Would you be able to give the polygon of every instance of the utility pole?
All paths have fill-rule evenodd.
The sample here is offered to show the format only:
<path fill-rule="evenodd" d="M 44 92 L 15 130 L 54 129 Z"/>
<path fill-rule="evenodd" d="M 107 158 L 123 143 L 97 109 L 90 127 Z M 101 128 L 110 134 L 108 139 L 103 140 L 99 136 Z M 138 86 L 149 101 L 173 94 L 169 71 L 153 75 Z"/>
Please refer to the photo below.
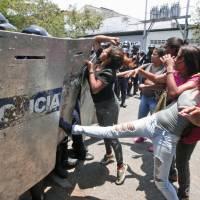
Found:
<path fill-rule="evenodd" d="M 147 12 L 148 0 L 146 0 L 145 5 L 145 20 L 144 24 L 143 37 L 143 42 L 142 47 L 143 45 L 143 50 L 147 51 L 146 50 L 146 45 L 147 35 L 146 26 L 147 16 Z"/>
<path fill-rule="evenodd" d="M 184 36 L 184 40 L 187 40 L 188 36 L 188 16 L 189 12 L 190 0 L 187 0 L 186 14 L 185 23 Z"/>

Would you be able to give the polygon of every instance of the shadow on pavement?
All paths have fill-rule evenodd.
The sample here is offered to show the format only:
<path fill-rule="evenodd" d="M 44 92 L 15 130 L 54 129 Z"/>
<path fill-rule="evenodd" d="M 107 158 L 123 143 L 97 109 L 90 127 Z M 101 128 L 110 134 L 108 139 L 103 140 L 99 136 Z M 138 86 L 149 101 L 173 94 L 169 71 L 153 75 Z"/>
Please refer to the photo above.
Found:
<path fill-rule="evenodd" d="M 105 182 L 106 181 L 113 182 L 115 181 L 115 177 L 111 175 L 109 175 L 109 171 L 106 167 L 102 165 L 98 162 L 95 162 L 84 164 L 84 161 L 77 166 L 72 174 L 70 174 L 71 176 L 70 181 L 73 185 L 78 184 L 78 185 L 80 189 L 85 189 L 100 186 L 104 184 Z"/>
<path fill-rule="evenodd" d="M 99 199 L 95 197 L 90 196 L 86 196 L 83 190 L 86 189 L 95 187 L 103 185 L 106 181 L 114 182 L 115 181 L 115 177 L 111 175 L 109 175 L 109 170 L 98 162 L 96 162 L 84 164 L 84 162 L 80 162 L 78 166 L 76 167 L 74 171 L 69 173 L 68 181 L 72 184 L 70 188 L 63 188 L 54 183 L 50 180 L 49 180 L 47 184 L 49 188 L 49 189 L 46 193 L 46 198 L 45 200 L 93 200 L 102 200 L 104 199 Z"/>
<path fill-rule="evenodd" d="M 128 171 L 130 175 L 127 175 L 126 178 L 135 178 L 137 179 L 139 183 L 137 188 L 136 191 L 143 191 L 145 194 L 145 199 L 150 200 L 155 199 L 164 200 L 164 198 L 160 192 L 156 187 L 153 180 L 153 153 L 148 152 L 147 149 L 152 143 L 151 143 L 147 141 L 147 142 L 135 144 L 136 143 L 131 143 L 121 142 L 121 144 L 128 146 L 130 146 L 130 148 L 134 153 L 132 156 L 133 162 L 133 166 L 129 166 Z M 140 168 L 144 175 L 141 175 L 134 172 L 134 160 L 136 160 L 137 159 L 141 159 L 142 164 L 140 167 Z"/>

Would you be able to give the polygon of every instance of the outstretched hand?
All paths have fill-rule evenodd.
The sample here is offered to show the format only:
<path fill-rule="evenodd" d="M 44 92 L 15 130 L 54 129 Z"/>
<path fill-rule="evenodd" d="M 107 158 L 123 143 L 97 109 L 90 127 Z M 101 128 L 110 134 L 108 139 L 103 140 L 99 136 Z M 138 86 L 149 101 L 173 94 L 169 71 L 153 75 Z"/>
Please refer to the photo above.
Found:
<path fill-rule="evenodd" d="M 112 44 L 115 45 L 119 45 L 120 41 L 120 38 L 116 37 L 110 37 L 110 39 L 109 39 Z"/>
<path fill-rule="evenodd" d="M 139 72 L 139 68 L 137 68 L 133 70 L 129 70 L 127 74 L 125 76 L 126 78 L 133 77 L 135 78 L 138 74 Z"/>

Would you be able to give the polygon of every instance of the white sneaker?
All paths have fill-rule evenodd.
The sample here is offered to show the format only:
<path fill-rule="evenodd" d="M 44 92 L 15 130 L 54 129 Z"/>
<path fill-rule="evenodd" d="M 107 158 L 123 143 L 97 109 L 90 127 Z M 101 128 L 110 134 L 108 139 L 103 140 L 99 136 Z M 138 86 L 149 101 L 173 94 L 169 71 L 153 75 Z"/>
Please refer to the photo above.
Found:
<path fill-rule="evenodd" d="M 125 178 L 127 169 L 128 169 L 128 165 L 127 164 L 123 164 L 123 167 L 117 170 L 117 177 L 116 182 L 115 180 L 116 185 L 120 185 L 124 183 Z"/>

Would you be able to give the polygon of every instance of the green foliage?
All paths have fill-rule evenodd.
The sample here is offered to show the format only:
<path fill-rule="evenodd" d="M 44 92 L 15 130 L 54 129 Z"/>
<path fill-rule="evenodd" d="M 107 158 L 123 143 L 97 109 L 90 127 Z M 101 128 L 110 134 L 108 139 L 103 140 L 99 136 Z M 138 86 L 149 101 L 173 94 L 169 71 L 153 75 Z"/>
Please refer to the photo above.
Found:
<path fill-rule="evenodd" d="M 195 37 L 199 42 L 200 44 L 200 5 L 199 2 L 196 10 L 196 16 L 194 29 Z"/>
<path fill-rule="evenodd" d="M 76 38 L 77 37 L 84 36 L 88 30 L 94 30 L 99 28 L 102 22 L 102 20 L 103 18 L 99 15 L 92 13 L 87 9 L 86 9 L 82 12 L 78 12 L 75 7 L 72 7 L 71 10 L 68 11 L 66 18 L 66 22 L 67 24 L 66 29 L 67 33 L 66 33 L 68 37 Z"/>
<path fill-rule="evenodd" d="M 1 0 L 0 3 L 0 11 L 6 18 L 7 16 L 7 10 L 9 7 L 9 0 Z"/>
<path fill-rule="evenodd" d="M 40 26 L 46 29 L 52 36 L 61 37 L 76 37 L 85 35 L 87 30 L 92 30 L 96 29 L 100 26 L 102 21 L 102 17 L 93 13 L 88 10 L 84 10 L 83 12 L 78 12 L 75 7 L 68 8 L 72 10 L 70 10 L 65 13 L 66 14 L 64 17 L 64 12 L 61 11 L 56 4 L 53 3 L 49 0 L 1 0 L 0 7 L 0 11 L 11 23 L 17 27 L 19 32 L 25 28 L 33 24 Z"/>
<path fill-rule="evenodd" d="M 11 0 L 13 1 L 7 0 L 0 0 L 4 2 L 2 3 L 4 4 L 1 3 L 0 9 L 4 15 L 8 18 L 10 22 L 18 28 L 18 31 L 20 31 L 24 28 L 30 25 L 34 24 L 42 27 L 46 29 L 51 35 L 59 37 L 65 36 L 64 23 L 64 16 L 63 14 L 56 4 L 52 3 L 48 0 Z"/>

